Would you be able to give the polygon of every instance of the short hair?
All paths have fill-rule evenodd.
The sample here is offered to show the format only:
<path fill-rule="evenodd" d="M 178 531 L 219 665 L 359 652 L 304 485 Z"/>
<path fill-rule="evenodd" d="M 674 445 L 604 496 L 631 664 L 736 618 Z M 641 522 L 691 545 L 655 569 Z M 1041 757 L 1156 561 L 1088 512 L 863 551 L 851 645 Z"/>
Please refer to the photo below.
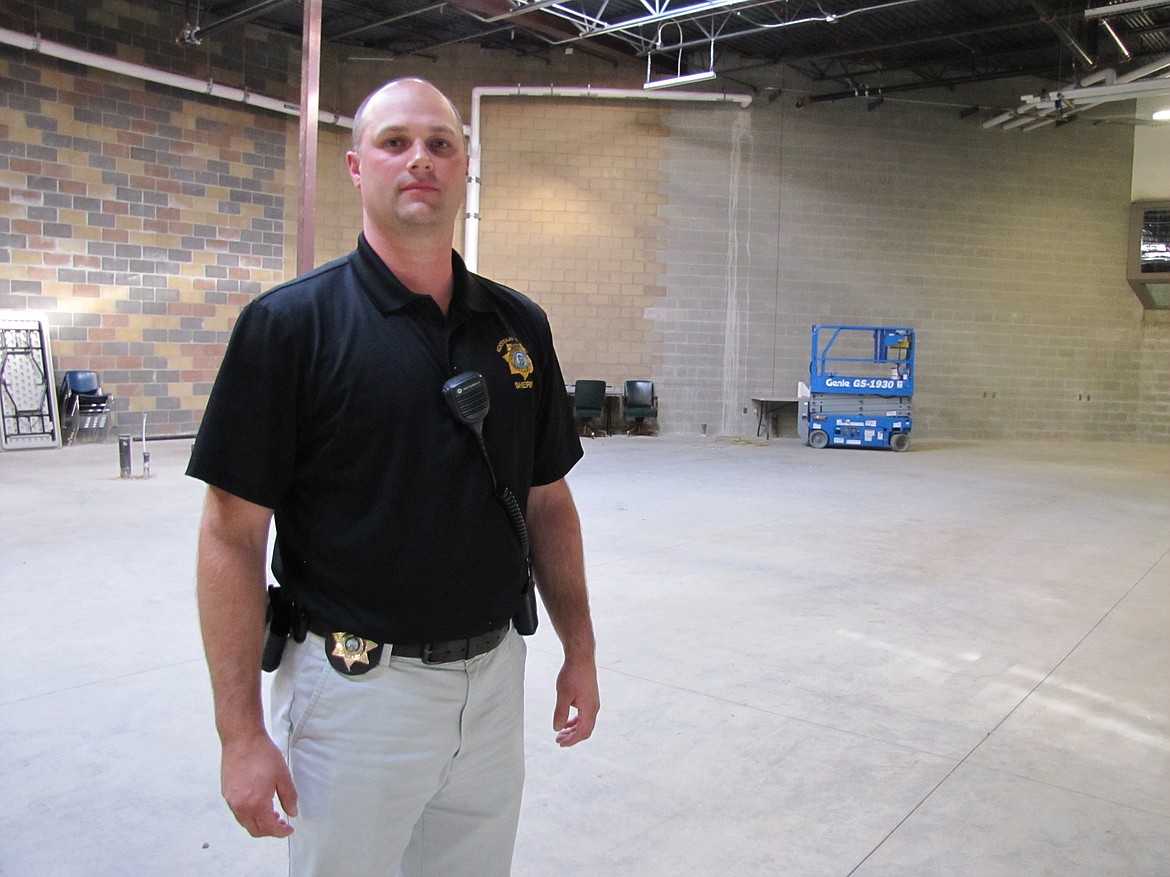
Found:
<path fill-rule="evenodd" d="M 365 97 L 355 112 L 352 136 L 353 152 L 359 152 L 361 143 L 362 129 L 364 125 L 364 116 L 369 103 L 379 94 L 391 86 L 404 82 L 415 82 L 429 86 L 439 93 L 447 103 L 455 117 L 457 126 L 457 132 L 462 136 L 464 125 L 461 113 L 449 97 L 428 80 L 418 77 L 402 77 L 389 81 L 380 86 Z"/>

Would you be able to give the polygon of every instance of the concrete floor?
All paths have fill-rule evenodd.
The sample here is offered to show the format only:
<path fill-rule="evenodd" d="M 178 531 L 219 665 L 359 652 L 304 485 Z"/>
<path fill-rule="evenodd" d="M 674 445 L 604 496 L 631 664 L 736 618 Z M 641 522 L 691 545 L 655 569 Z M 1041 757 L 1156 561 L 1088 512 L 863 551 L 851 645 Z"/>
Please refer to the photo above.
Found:
<path fill-rule="evenodd" d="M 515 877 L 674 877 L 1089 875 L 1167 875 L 1170 862 L 1170 451 L 1152 446 L 916 442 L 908 453 L 810 449 L 791 439 L 761 443 L 667 437 L 593 439 L 570 479 L 583 516 L 604 706 L 595 739 L 570 751 L 556 748 L 549 723 L 559 650 L 547 624 L 529 643 L 529 781 L 514 870 Z M 193 602 L 193 554 L 203 486 L 182 475 L 190 441 L 151 442 L 152 478 L 121 480 L 115 444 L 0 453 L 0 790 L 0 873 L 8 877 L 274 875 L 284 874 L 284 842 L 251 839 L 233 821 L 218 794 L 218 750 Z"/>

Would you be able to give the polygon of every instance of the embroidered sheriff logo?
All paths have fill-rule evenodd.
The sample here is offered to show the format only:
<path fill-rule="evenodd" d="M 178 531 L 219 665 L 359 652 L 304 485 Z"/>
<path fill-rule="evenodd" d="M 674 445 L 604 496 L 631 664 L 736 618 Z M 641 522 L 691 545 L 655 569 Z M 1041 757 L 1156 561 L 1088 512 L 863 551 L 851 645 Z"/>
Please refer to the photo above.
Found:
<path fill-rule="evenodd" d="M 534 369 L 534 365 L 529 354 L 521 342 L 514 337 L 509 337 L 500 342 L 496 351 L 501 354 L 508 366 L 510 373 L 521 378 L 514 383 L 517 389 L 531 389 L 534 383 L 528 379 Z"/>

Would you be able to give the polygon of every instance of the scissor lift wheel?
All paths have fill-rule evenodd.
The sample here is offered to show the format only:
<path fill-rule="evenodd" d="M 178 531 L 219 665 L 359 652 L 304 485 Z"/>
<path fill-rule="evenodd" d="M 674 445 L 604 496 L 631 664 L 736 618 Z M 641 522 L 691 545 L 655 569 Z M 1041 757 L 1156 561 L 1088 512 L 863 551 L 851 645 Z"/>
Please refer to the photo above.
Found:
<path fill-rule="evenodd" d="M 910 436 L 906 433 L 894 433 L 890 438 L 890 445 L 891 449 L 897 452 L 905 451 L 909 447 L 910 441 Z"/>
<path fill-rule="evenodd" d="M 818 429 L 810 432 L 808 438 L 808 444 L 815 449 L 824 449 L 829 443 L 829 435 L 823 430 Z"/>

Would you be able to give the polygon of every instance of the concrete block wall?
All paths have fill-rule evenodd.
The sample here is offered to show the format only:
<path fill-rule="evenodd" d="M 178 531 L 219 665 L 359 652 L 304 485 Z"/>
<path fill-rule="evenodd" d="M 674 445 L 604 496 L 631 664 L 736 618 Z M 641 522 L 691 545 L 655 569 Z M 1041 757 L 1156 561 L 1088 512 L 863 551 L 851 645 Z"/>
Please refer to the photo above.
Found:
<path fill-rule="evenodd" d="M 468 126 L 471 121 L 473 87 L 524 84 L 579 86 L 583 83 L 609 88 L 637 86 L 640 69 L 622 70 L 580 52 L 560 56 L 555 63 L 485 51 L 473 46 L 454 46 L 444 50 L 442 64 L 423 59 L 398 58 L 381 63 L 373 61 L 345 61 L 349 51 L 336 52 L 326 45 L 322 59 L 322 105 L 351 118 L 362 100 L 373 90 L 390 79 L 412 76 L 432 81 L 450 97 Z M 517 116 L 529 116 L 550 102 L 490 97 L 484 101 L 484 141 L 490 177 L 482 190 L 488 203 L 481 205 L 485 231 L 491 241 L 495 222 L 514 223 L 518 214 L 513 199 L 523 198 L 528 211 L 549 209 L 550 215 L 569 212 L 558 206 L 536 201 L 515 182 L 524 178 L 525 166 L 511 164 L 510 155 L 540 153 L 540 144 L 531 142 L 534 128 L 531 119 L 514 123 Z M 345 154 L 351 147 L 351 130 L 324 125 L 319 130 L 315 259 L 318 263 L 350 252 L 361 228 L 360 198 L 348 175 Z M 525 278 L 529 268 L 518 269 L 514 257 L 491 263 L 492 252 L 481 253 L 498 281 L 519 287 L 545 302 L 547 290 L 539 282 L 529 283 Z M 570 149 L 563 162 L 571 166 L 582 155 L 593 154 L 584 161 L 597 163 L 596 144 L 588 144 L 574 132 L 575 119 L 557 130 L 556 150 Z M 462 217 L 455 226 L 453 248 L 463 252 L 464 228 Z M 545 252 L 547 237 L 535 239 L 536 250 L 524 249 L 522 255 Z M 512 237 L 510 229 L 494 239 L 506 249 Z M 504 108 L 509 102 L 520 104 L 512 112 Z M 552 293 L 551 302 L 555 305 L 558 293 Z M 480 270 L 489 271 L 482 260 Z"/>
<path fill-rule="evenodd" d="M 1146 441 L 1153 442 L 1170 443 L 1170 360 L 1170 312 L 1147 312 L 1144 316 L 1141 337 L 1140 356 L 1138 366 L 1140 377 L 1137 400 L 1137 419 L 1136 434 Z"/>
<path fill-rule="evenodd" d="M 789 101 L 758 101 L 751 107 L 506 98 L 485 101 L 480 270 L 533 296 L 551 315 L 567 377 L 653 378 L 667 433 L 752 434 L 752 397 L 788 397 L 807 371 L 809 327 L 814 323 L 905 323 L 920 332 L 916 431 L 919 437 L 1170 440 L 1170 327 L 1160 314 L 1143 313 L 1123 277 L 1132 133 L 1126 126 L 1070 126 L 1014 135 L 986 131 L 924 95 L 920 102 L 889 101 L 871 114 L 856 100 L 795 110 Z M 296 120 L 164 89 L 11 49 L 0 49 L 0 308 L 48 312 L 59 367 L 96 367 L 132 412 L 148 412 L 153 435 L 193 431 L 230 327 L 243 302 L 294 272 Z M 191 74 L 201 57 L 232 83 L 296 100 L 295 46 L 247 28 L 198 54 L 173 49 L 176 6 L 146 12 L 116 0 L 16 2 L 0 9 L 0 25 L 30 33 L 34 5 L 49 37 Z M 370 89 L 393 75 L 422 75 L 447 90 L 469 117 L 471 85 L 509 83 L 637 87 L 641 70 L 608 70 L 579 56 L 550 64 L 461 48 L 444 64 L 347 65 L 336 56 L 324 60 L 322 105 L 349 114 Z M 360 226 L 360 206 L 343 164 L 350 132 L 323 125 L 318 167 L 317 262 L 348 252 Z"/>
<path fill-rule="evenodd" d="M 150 436 L 191 434 L 196 428 L 238 310 L 258 293 L 295 275 L 298 120 L 0 45 L 0 309 L 44 314 L 49 322 L 56 372 L 80 367 L 99 371 L 105 389 L 115 394 L 122 428 L 137 430 L 145 413 Z M 0 7 L 0 26 L 151 69 L 206 79 L 294 103 L 299 97 L 299 48 L 293 40 L 248 26 L 221 31 L 196 48 L 175 43 L 186 22 L 181 5 L 145 6 L 118 0 L 14 0 Z M 515 76 L 541 76 L 541 82 L 631 84 L 631 74 L 577 52 L 555 65 L 457 46 L 439 67 L 425 59 L 385 64 L 344 62 L 344 52 L 323 56 L 321 107 L 350 116 L 368 91 L 390 78 L 412 75 L 431 79 L 449 92 L 467 119 L 473 85 L 515 81 Z M 352 132 L 322 124 L 319 133 L 315 257 L 319 263 L 352 250 L 361 225 L 360 202 L 344 164 Z M 506 271 L 500 280 L 523 286 L 524 271 Z M 452 244 L 462 246 L 462 223 Z"/>
<path fill-rule="evenodd" d="M 261 289 L 286 277 L 286 122 L 125 82 L 123 77 L 54 64 L 32 66 L 10 53 L 0 53 L 1 101 L 6 121 L 0 127 L 0 308 L 45 313 L 50 324 L 57 372 L 73 368 L 94 369 L 116 399 L 120 426 L 139 425 L 145 413 L 151 434 L 189 434 L 196 427 L 235 315 Z"/>
<path fill-rule="evenodd" d="M 322 263 L 350 252 L 355 246 L 361 227 L 360 195 L 349 175 L 345 156 L 352 146 L 352 130 L 321 125 L 318 135 L 318 169 L 316 182 L 315 245 L 314 262 Z M 347 114 L 352 117 L 355 107 Z"/>
<path fill-rule="evenodd" d="M 566 380 L 601 379 L 611 384 L 651 377 L 662 341 L 646 314 L 662 295 L 656 239 L 662 200 L 659 169 L 665 133 L 658 108 L 624 100 L 564 100 L 540 98 L 489 98 L 483 104 L 480 272 L 514 287 L 537 300 L 550 315 Z"/>
<path fill-rule="evenodd" d="M 847 265 L 822 266 L 826 247 L 815 251 L 810 274 L 828 267 L 833 280 L 824 311 L 833 323 L 882 317 L 918 329 L 918 395 L 915 400 L 916 426 L 923 434 L 970 438 L 1100 438 L 1137 435 L 1135 398 L 1141 380 L 1142 310 L 1123 279 L 1131 163 L 1131 136 L 1124 126 L 1051 127 L 1015 136 L 964 123 L 955 113 L 896 104 L 888 114 L 869 113 L 853 102 L 811 119 L 789 109 L 789 144 L 799 140 L 809 161 L 787 165 L 786 180 L 797 173 L 809 180 L 833 173 L 846 208 L 860 215 L 842 241 Z M 808 211 L 798 207 L 784 224 L 803 223 Z M 829 141 L 843 145 L 825 161 Z"/>
<path fill-rule="evenodd" d="M 752 399 L 792 396 L 796 386 L 774 387 L 772 377 L 776 330 L 776 271 L 779 189 L 777 144 L 753 130 L 754 111 L 731 105 L 673 103 L 666 118 L 671 134 L 666 140 L 663 225 L 658 235 L 658 257 L 666 267 L 663 284 L 667 293 L 649 315 L 664 338 L 656 383 L 662 398 L 661 419 L 664 430 L 694 434 L 747 435 L 758 429 Z"/>
<path fill-rule="evenodd" d="M 719 422 L 722 433 L 754 432 L 750 399 L 757 394 L 791 395 L 808 370 L 810 326 L 815 323 L 909 325 L 919 333 L 915 431 L 920 437 L 1133 439 L 1160 440 L 1170 415 L 1154 388 L 1164 386 L 1164 365 L 1153 363 L 1167 330 L 1145 324 L 1140 306 L 1124 281 L 1125 217 L 1129 200 L 1130 134 L 1121 126 L 1050 129 L 1013 137 L 958 120 L 957 114 L 896 104 L 873 114 L 855 102 L 797 109 L 778 103 L 726 120 L 700 109 L 674 110 L 671 119 L 668 202 L 671 215 L 660 256 L 668 268 L 666 305 L 654 314 L 669 343 L 659 367 L 672 430 L 698 433 L 703 423 Z M 721 373 L 725 396 L 711 397 Z"/>
<path fill-rule="evenodd" d="M 295 125 L 280 117 L 9 48 L 0 51 L 0 309 L 43 313 L 49 323 L 57 375 L 67 369 L 94 369 L 116 400 L 119 428 L 138 433 L 145 415 L 150 435 L 191 434 L 197 426 L 235 316 L 262 289 L 289 276 L 287 211 L 289 135 L 296 155 Z M 35 19 L 44 37 L 111 56 L 119 46 L 130 63 L 175 66 L 172 23 L 159 20 L 159 11 L 139 4 L 91 4 L 41 3 Z M 258 51 L 256 42 L 251 55 L 255 74 L 267 68 L 273 81 L 287 77 L 286 51 Z M 28 4 L 5 5 L 4 21 L 23 31 L 12 17 Z"/>

